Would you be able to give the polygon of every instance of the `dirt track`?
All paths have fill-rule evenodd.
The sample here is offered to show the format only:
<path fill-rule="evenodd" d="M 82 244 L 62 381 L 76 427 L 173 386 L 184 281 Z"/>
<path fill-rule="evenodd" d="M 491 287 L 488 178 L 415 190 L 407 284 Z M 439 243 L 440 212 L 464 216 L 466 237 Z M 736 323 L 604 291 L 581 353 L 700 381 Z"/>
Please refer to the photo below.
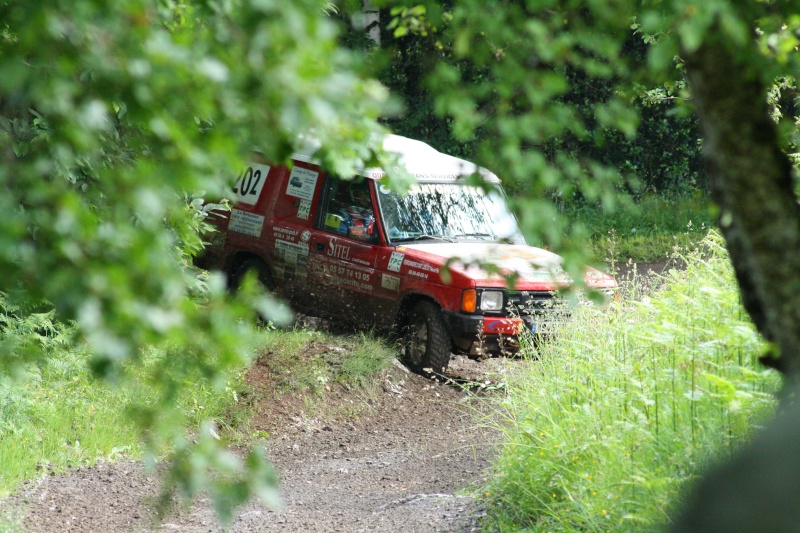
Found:
<path fill-rule="evenodd" d="M 348 413 L 347 406 L 359 404 L 360 417 L 340 416 L 336 421 L 306 418 L 290 409 L 282 413 L 263 403 L 256 425 L 269 430 L 268 452 L 280 475 L 283 507 L 275 511 L 253 501 L 238 511 L 231 531 L 243 532 L 258 531 L 390 531 L 395 532 L 474 531 L 481 512 L 469 492 L 480 483 L 492 455 L 492 431 L 479 428 L 481 395 L 468 395 L 456 387 L 423 378 L 393 366 L 377 391 L 363 396 L 340 391 L 330 394 L 334 412 Z M 130 461 L 82 469 L 63 476 L 44 476 L 17 497 L 3 504 L 15 516 L 21 532 L 221 531 L 208 500 L 200 500 L 192 508 L 168 517 L 162 524 L 154 524 L 151 503 L 158 490 L 157 476 L 144 470 L 140 463 Z M 480 362 L 457 356 L 452 363 L 453 373 L 465 378 L 482 378 L 522 362 L 499 359 Z"/>

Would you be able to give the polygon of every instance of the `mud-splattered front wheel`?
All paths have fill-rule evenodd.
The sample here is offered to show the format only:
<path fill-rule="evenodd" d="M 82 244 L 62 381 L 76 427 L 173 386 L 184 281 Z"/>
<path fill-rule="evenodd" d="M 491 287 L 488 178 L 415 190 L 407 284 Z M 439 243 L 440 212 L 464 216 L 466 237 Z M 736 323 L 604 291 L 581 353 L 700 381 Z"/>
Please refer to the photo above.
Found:
<path fill-rule="evenodd" d="M 445 327 L 440 310 L 436 305 L 428 301 L 421 301 L 413 308 L 403 329 L 403 357 L 407 365 L 416 372 L 426 372 L 443 373 L 449 364 L 452 348 L 452 341 Z"/>

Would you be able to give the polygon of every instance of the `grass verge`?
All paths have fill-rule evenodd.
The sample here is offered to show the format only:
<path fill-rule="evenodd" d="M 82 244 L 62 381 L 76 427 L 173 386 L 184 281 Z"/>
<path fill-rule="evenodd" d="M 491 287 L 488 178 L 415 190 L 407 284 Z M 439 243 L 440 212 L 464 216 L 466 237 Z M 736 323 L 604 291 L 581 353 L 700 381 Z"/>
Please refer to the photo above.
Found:
<path fill-rule="evenodd" d="M 703 239 L 709 229 L 716 226 L 710 200 L 704 195 L 687 195 L 671 198 L 653 194 L 646 196 L 627 207 L 609 213 L 595 206 L 584 206 L 565 209 L 564 214 L 571 221 L 573 230 L 584 237 L 576 237 L 581 249 L 586 250 L 594 263 L 620 263 L 629 260 L 636 262 L 652 262 L 667 259 L 678 249 L 690 249 Z"/>
<path fill-rule="evenodd" d="M 65 341 L 49 348 L 49 355 L 40 366 L 26 366 L 22 377 L 0 377 L 0 496 L 12 493 L 23 482 L 49 472 L 60 472 L 69 467 L 88 466 L 98 461 L 140 457 L 143 451 L 142 436 L 135 421 L 136 413 L 164 406 L 163 387 L 154 386 L 165 377 L 152 374 L 163 367 L 155 364 L 162 358 L 170 358 L 170 354 L 155 351 L 144 356 L 141 365 L 134 366 L 123 381 L 112 386 L 90 377 L 89 354 Z M 295 394 L 310 392 L 321 397 L 327 384 L 339 383 L 349 387 L 363 387 L 391 363 L 394 352 L 370 335 L 338 336 L 303 329 L 291 330 L 263 329 L 256 337 L 252 350 L 260 362 L 273 368 L 281 392 Z M 183 393 L 169 399 L 169 409 L 174 410 L 173 420 L 194 432 L 208 421 L 215 421 L 224 440 L 246 445 L 256 436 L 250 434 L 249 425 L 257 400 L 254 385 L 246 381 L 245 369 L 223 381 L 210 379 L 199 371 L 175 367 L 173 379 L 184 381 Z"/>
<path fill-rule="evenodd" d="M 149 368 L 164 354 L 153 353 L 145 357 L 142 366 L 135 368 L 123 382 L 112 385 L 94 379 L 88 367 L 89 355 L 80 349 L 66 348 L 52 352 L 42 365 L 27 368 L 23 378 L 0 378 L 0 495 L 10 493 L 22 482 L 47 472 L 60 472 L 69 467 L 88 466 L 100 460 L 112 460 L 124 457 L 139 457 L 142 451 L 140 430 L 131 416 L 130 406 L 153 405 L 159 391 L 148 377 Z M 197 373 L 181 377 L 193 382 L 194 386 L 185 388 L 188 394 L 176 398 L 176 410 L 181 413 L 181 422 L 190 428 L 199 428 L 204 420 L 225 420 L 229 427 L 235 415 L 241 377 L 234 377 L 226 384 L 210 383 Z"/>
<path fill-rule="evenodd" d="M 270 369 L 275 377 L 275 384 L 281 392 L 302 393 L 306 392 L 322 394 L 327 383 L 337 383 L 350 387 L 363 387 L 374 377 L 390 366 L 396 354 L 386 343 L 371 334 L 363 333 L 337 335 L 323 331 L 299 328 L 292 330 L 263 330 L 259 340 L 260 363 Z"/>
<path fill-rule="evenodd" d="M 700 251 L 687 258 L 687 270 L 672 272 L 659 291 L 638 301 L 622 301 L 609 310 L 583 309 L 557 339 L 540 347 L 537 361 L 532 361 L 520 377 L 509 384 L 509 392 L 500 407 L 504 443 L 484 495 L 488 507 L 485 528 L 492 531 L 656 531 L 668 520 L 669 512 L 679 503 L 686 486 L 709 460 L 731 453 L 752 432 L 754 425 L 772 413 L 775 403 L 773 394 L 780 386 L 779 374 L 761 368 L 756 359 L 763 349 L 762 342 L 741 307 L 731 269 L 719 236 L 711 235 L 702 242 Z"/>
<path fill-rule="evenodd" d="M 112 390 L 87 378 L 85 359 L 80 353 L 67 351 L 55 354 L 39 367 L 29 370 L 21 381 L 3 377 L 0 384 L 0 494 L 7 494 L 21 482 L 39 475 L 43 471 L 58 471 L 66 467 L 92 463 L 101 458 L 113 458 L 121 454 L 134 454 L 138 452 L 136 431 L 128 421 L 119 406 L 128 400 L 126 392 Z"/>

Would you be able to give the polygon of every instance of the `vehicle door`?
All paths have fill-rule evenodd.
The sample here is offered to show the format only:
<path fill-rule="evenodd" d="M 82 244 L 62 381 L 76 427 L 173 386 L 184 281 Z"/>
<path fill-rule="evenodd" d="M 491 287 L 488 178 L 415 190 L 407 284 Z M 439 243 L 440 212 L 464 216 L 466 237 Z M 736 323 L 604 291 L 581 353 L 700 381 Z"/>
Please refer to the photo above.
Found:
<path fill-rule="evenodd" d="M 281 291 L 295 306 L 302 307 L 307 303 L 309 244 L 322 186 L 321 172 L 317 166 L 296 160 L 292 169 L 285 169 L 281 184 L 276 192 L 275 207 L 267 229 L 272 253 L 272 273 Z"/>
<path fill-rule="evenodd" d="M 371 320 L 376 280 L 375 269 L 380 241 L 374 215 L 373 182 L 362 178 L 343 180 L 329 175 L 324 183 L 319 212 L 316 221 L 316 231 L 312 234 L 309 249 L 309 270 L 313 285 L 308 290 L 314 290 L 324 314 L 352 322 Z"/>

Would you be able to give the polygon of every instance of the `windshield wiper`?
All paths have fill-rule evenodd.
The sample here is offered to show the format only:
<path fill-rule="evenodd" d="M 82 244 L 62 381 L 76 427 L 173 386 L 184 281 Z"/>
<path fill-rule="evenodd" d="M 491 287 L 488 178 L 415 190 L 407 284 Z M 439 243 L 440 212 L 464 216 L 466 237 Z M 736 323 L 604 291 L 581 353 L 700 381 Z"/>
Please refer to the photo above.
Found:
<path fill-rule="evenodd" d="M 428 234 L 422 234 L 417 236 L 394 239 L 392 239 L 392 242 L 408 242 L 421 240 L 426 239 L 439 240 L 449 242 L 456 242 L 455 239 L 447 237 L 430 235 Z"/>
<path fill-rule="evenodd" d="M 488 238 L 493 240 L 497 240 L 498 236 L 493 234 L 485 233 L 464 233 L 460 234 L 453 235 L 454 238 L 465 237 Z"/>

